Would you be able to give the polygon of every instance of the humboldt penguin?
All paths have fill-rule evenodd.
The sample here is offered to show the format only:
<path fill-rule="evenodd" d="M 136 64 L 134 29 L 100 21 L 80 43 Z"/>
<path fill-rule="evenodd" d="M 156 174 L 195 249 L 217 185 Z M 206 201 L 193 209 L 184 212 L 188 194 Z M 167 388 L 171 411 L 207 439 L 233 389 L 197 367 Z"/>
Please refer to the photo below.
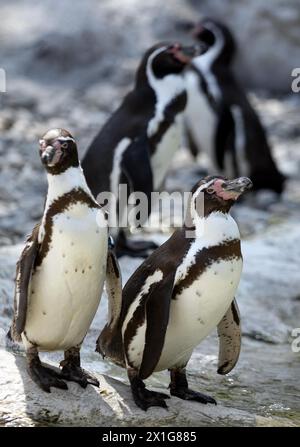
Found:
<path fill-rule="evenodd" d="M 107 218 L 88 187 L 79 162 L 76 142 L 70 133 L 63 129 L 52 129 L 47 132 L 40 141 L 40 158 L 47 172 L 48 190 L 42 219 L 34 228 L 26 243 L 25 247 L 17 264 L 13 322 L 8 335 L 14 340 L 23 342 L 25 348 L 29 375 L 42 390 L 49 392 L 51 387 L 68 389 L 64 379 L 76 382 L 85 388 L 88 383 L 99 387 L 99 381 L 80 367 L 80 348 L 99 305 L 107 269 L 109 287 L 113 287 L 121 280 L 114 254 L 108 247 L 108 235 Z M 57 372 L 41 363 L 39 356 L 39 351 L 59 351 L 64 350 L 64 360 L 60 363 L 61 371 Z M 115 269 L 106 268 L 113 263 Z"/>
<path fill-rule="evenodd" d="M 250 103 L 246 93 L 236 79 L 232 69 L 236 48 L 235 41 L 232 34 L 226 26 L 214 20 L 206 18 L 194 26 L 193 34 L 197 41 L 204 43 L 207 47 L 205 54 L 195 57 L 186 72 L 185 76 L 188 95 L 188 103 L 186 108 L 185 117 L 187 141 L 194 156 L 201 152 L 206 158 L 208 172 L 220 171 L 229 176 L 238 176 L 243 175 L 250 176 L 253 182 L 253 190 L 270 190 L 281 195 L 283 190 L 285 177 L 278 169 L 275 161 L 262 124 L 256 112 Z"/>
<path fill-rule="evenodd" d="M 175 231 L 172 236 L 146 259 L 130 278 L 123 289 L 122 302 L 112 301 L 110 305 L 110 319 L 97 340 L 96 350 L 117 364 L 126 368 L 134 400 L 139 407 L 145 410 L 152 406 L 166 407 L 165 399 L 167 395 L 148 390 L 143 381 L 154 372 L 168 369 L 171 375 L 170 394 L 179 398 L 204 403 L 216 403 L 213 398 L 189 389 L 185 369 L 194 349 L 204 339 L 217 327 L 220 342 L 218 374 L 226 374 L 232 370 L 238 359 L 240 350 L 241 336 L 239 312 L 235 296 L 242 272 L 242 259 L 239 228 L 230 214 L 230 209 L 242 193 L 251 187 L 251 181 L 245 177 L 229 180 L 220 176 L 208 176 L 195 185 L 191 192 L 186 219 L 182 228 Z"/>
<path fill-rule="evenodd" d="M 186 105 L 187 97 L 183 75 L 184 70 L 191 58 L 205 49 L 194 47 L 184 47 L 178 43 L 171 44 L 159 43 L 149 49 L 144 55 L 137 71 L 134 88 L 124 99 L 121 105 L 112 115 L 90 145 L 82 161 L 82 165 L 88 185 L 95 196 L 100 193 L 111 192 L 116 199 L 115 204 L 119 208 L 119 220 L 123 218 L 123 209 L 127 204 L 128 195 L 125 196 L 125 203 L 118 206 L 119 192 L 119 185 L 127 185 L 128 194 L 138 191 L 144 193 L 147 200 L 146 220 L 151 212 L 151 193 L 161 187 L 175 152 L 180 147 L 182 132 L 182 117 Z M 147 256 L 148 250 L 156 247 L 152 242 L 127 240 L 125 233 L 127 222 L 125 218 L 125 225 L 121 227 L 116 224 L 111 230 L 115 239 L 117 255 Z M 110 216 L 118 214 L 114 209 Z M 145 222 L 140 220 L 139 227 Z M 98 197 L 100 204 L 103 200 Z"/>

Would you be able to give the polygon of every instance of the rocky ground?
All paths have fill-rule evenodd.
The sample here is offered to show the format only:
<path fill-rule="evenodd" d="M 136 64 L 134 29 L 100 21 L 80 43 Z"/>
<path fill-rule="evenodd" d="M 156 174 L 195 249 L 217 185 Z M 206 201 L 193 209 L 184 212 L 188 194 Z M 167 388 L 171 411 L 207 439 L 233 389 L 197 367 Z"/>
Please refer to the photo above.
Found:
<path fill-rule="evenodd" d="M 134 0 L 125 12 L 118 1 L 102 2 L 96 11 L 91 7 L 83 8 L 77 0 L 65 19 L 67 2 L 62 1 L 56 11 L 51 10 L 51 2 L 24 1 L 5 1 L 1 2 L 1 13 L 6 19 L 0 32 L 2 43 L 0 59 L 7 72 L 7 93 L 0 95 L 0 333 L 0 425 L 202 425 L 300 425 L 299 353 L 291 352 L 291 329 L 300 326 L 299 315 L 300 307 L 299 244 L 300 164 L 299 97 L 295 95 L 275 96 L 265 91 L 251 92 L 251 99 L 267 128 L 276 158 L 282 170 L 290 176 L 283 198 L 266 207 L 266 197 L 261 196 L 253 204 L 250 200 L 236 208 L 235 213 L 243 234 L 244 271 L 237 298 L 241 309 L 244 337 L 240 361 L 234 371 L 226 377 L 216 375 L 217 342 L 215 333 L 196 350 L 189 365 L 190 386 L 213 395 L 220 404 L 216 407 L 206 407 L 172 398 L 169 411 L 153 408 L 145 414 L 133 405 L 124 371 L 104 361 L 94 351 L 95 341 L 105 322 L 106 304 L 105 296 L 84 344 L 82 357 L 84 366 L 101 376 L 101 391 L 90 387 L 84 391 L 72 383 L 69 392 L 54 391 L 46 396 L 29 380 L 25 371 L 23 354 L 5 350 L 5 334 L 11 321 L 15 263 L 21 249 L 24 238 L 41 215 L 46 189 L 46 180 L 37 152 L 37 140 L 49 127 L 58 126 L 68 128 L 78 139 L 81 156 L 89 142 L 131 84 L 134 71 L 140 52 L 154 40 L 172 35 L 176 16 L 169 3 L 161 8 L 161 20 L 156 22 L 154 12 L 158 2 L 149 1 L 147 7 L 133 15 Z M 188 190 L 198 178 L 197 165 L 183 149 L 173 162 L 166 184 L 168 190 Z M 121 264 L 124 282 L 135 269 L 140 261 L 123 258 Z M 165 388 L 168 383 L 167 373 L 159 373 L 149 379 L 149 384 L 156 388 Z M 163 233 L 155 230 L 147 236 L 161 242 L 167 238 L 171 229 L 165 226 Z M 44 354 L 43 360 L 57 364 L 61 354 Z M 180 4 L 181 16 L 189 16 L 190 10 Z M 131 29 L 131 33 L 125 32 L 124 22 Z"/>

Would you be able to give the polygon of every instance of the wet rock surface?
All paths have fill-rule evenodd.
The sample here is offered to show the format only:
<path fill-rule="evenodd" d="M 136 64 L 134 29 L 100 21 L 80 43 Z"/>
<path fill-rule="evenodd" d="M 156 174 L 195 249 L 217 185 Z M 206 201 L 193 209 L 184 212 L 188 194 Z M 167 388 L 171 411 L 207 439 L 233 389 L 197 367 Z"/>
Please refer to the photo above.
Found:
<path fill-rule="evenodd" d="M 223 377 L 217 375 L 217 340 L 214 333 L 195 350 L 188 368 L 191 387 L 215 397 L 220 405 L 211 407 L 172 398 L 169 402 L 169 411 L 153 408 L 145 414 L 133 405 L 125 371 L 106 362 L 94 351 L 96 338 L 105 323 L 107 302 L 105 294 L 83 346 L 82 355 L 84 367 L 100 375 L 101 390 L 89 386 L 85 391 L 75 384 L 70 384 L 69 392 L 53 391 L 50 396 L 39 390 L 26 375 L 23 353 L 5 349 L 5 334 L 11 322 L 15 263 L 20 253 L 25 236 L 41 216 L 46 192 L 46 178 L 38 156 L 37 143 L 40 136 L 50 127 L 56 126 L 68 128 L 79 141 L 80 155 L 133 82 L 133 73 L 141 53 L 153 42 L 172 35 L 177 14 L 190 17 L 191 9 L 181 2 L 160 4 L 161 20 L 156 21 L 157 1 L 148 1 L 143 8 L 134 1 L 124 10 L 119 1 L 90 3 L 85 9 L 79 1 L 74 1 L 65 26 L 67 2 L 63 0 L 57 9 L 50 14 L 51 2 L 17 2 L 3 0 L 0 10 L 6 19 L 0 32 L 2 43 L 0 51 L 1 63 L 7 70 L 7 93 L 0 95 L 0 367 L 0 425 L 286 425 L 300 425 L 299 353 L 292 352 L 292 329 L 300 326 L 300 277 L 299 273 L 300 257 L 299 239 L 300 167 L 299 97 L 295 95 L 272 96 L 265 91 L 251 93 L 251 99 L 267 128 L 276 158 L 281 168 L 289 177 L 286 190 L 281 201 L 276 200 L 272 203 L 262 195 L 254 201 L 251 197 L 235 208 L 234 213 L 243 234 L 244 271 L 237 298 L 240 306 L 244 336 L 240 362 L 230 375 Z M 166 190 L 188 191 L 199 178 L 199 168 L 185 149 L 176 155 L 166 182 Z M 154 374 L 147 382 L 156 389 L 166 390 L 169 380 L 167 372 Z M 142 260 L 123 258 L 121 264 L 124 283 Z M 163 232 L 154 227 L 146 236 L 161 243 L 169 236 L 172 229 L 166 224 Z M 42 354 L 42 359 L 57 366 L 63 353 Z M 41 26 L 41 19 L 47 11 L 49 20 Z M 19 27 L 12 26 L 16 13 L 19 18 Z M 35 8 L 35 15 L 27 8 L 26 3 Z M 124 22 L 132 31 L 127 34 Z"/>

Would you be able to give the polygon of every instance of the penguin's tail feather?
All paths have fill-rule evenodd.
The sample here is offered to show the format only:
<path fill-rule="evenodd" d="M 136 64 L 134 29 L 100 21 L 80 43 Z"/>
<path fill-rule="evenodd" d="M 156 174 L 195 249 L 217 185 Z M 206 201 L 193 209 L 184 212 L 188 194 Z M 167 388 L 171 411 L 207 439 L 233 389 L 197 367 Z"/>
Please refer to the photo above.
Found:
<path fill-rule="evenodd" d="M 12 324 L 7 333 L 5 337 L 5 346 L 7 350 L 16 352 L 23 351 L 24 351 L 24 348 L 22 342 L 21 335 L 17 334 L 14 328 L 13 324 Z"/>

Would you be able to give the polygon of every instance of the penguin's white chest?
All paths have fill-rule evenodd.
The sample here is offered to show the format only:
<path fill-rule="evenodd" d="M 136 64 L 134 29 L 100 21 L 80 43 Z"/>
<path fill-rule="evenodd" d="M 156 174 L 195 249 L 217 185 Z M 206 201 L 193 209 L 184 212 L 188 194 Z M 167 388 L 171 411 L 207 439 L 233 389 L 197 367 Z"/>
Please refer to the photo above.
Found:
<path fill-rule="evenodd" d="M 167 173 L 175 153 L 180 147 L 182 136 L 183 114 L 181 113 L 176 115 L 174 122 L 164 134 L 161 140 L 155 149 L 155 151 L 151 158 L 151 163 L 153 175 L 153 182 L 155 190 L 159 189 L 162 184 Z"/>
<path fill-rule="evenodd" d="M 194 348 L 216 327 L 226 312 L 234 298 L 240 279 L 242 268 L 242 260 L 237 257 L 232 260 L 224 260 L 213 264 L 198 277 L 171 302 L 169 322 L 166 334 L 163 350 L 158 364 L 156 370 L 163 370 L 175 366 L 182 366 L 188 361 Z"/>
<path fill-rule="evenodd" d="M 30 286 L 29 302 L 25 329 L 27 338 L 38 345 L 40 350 L 58 350 L 67 349 L 82 342 L 87 332 L 98 307 L 102 293 L 106 270 L 107 250 L 107 227 L 102 212 L 96 209 L 92 209 L 83 204 L 75 204 L 67 211 L 54 217 L 49 251 L 43 260 L 41 266 L 37 268 L 33 275 Z"/>
<path fill-rule="evenodd" d="M 188 96 L 188 100 L 185 114 L 186 122 L 188 128 L 199 149 L 202 153 L 204 155 L 206 164 L 210 167 L 212 164 L 211 160 L 215 160 L 215 141 L 217 124 L 218 118 L 216 114 L 209 103 L 207 96 L 202 91 L 199 85 L 199 77 L 194 72 L 187 72 L 185 76 Z"/>

